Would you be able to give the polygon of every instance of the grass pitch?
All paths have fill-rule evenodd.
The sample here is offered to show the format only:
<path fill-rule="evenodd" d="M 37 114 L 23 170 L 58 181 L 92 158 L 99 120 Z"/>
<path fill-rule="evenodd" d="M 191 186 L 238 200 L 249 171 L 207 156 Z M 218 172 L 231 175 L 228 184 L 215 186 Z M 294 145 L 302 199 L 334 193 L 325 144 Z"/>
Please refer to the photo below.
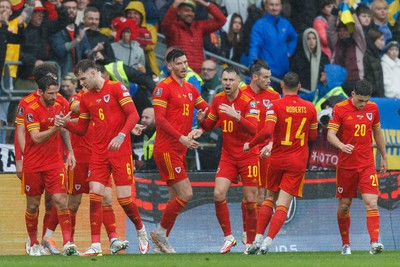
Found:
<path fill-rule="evenodd" d="M 271 266 L 300 267 L 305 266 L 309 267 L 316 266 L 321 266 L 325 267 L 334 266 L 346 267 L 347 266 L 356 267 L 377 266 L 382 267 L 391 266 L 400 266 L 400 251 L 386 251 L 378 255 L 370 255 L 368 251 L 354 251 L 352 255 L 341 255 L 340 252 L 310 252 L 270 253 L 267 255 L 245 255 L 238 253 L 231 253 L 224 255 L 214 253 L 182 254 L 167 255 L 163 254 L 135 255 L 105 255 L 101 257 L 74 257 L 52 256 L 31 257 L 27 256 L 0 256 L 0 266 L 8 267 L 19 266 L 29 267 L 66 266 L 71 267 L 90 266 L 99 267 L 148 266 L 165 267 L 169 266 L 174 267 L 186 267 L 209 266 L 224 267 L 243 266 L 247 267 L 254 266 Z"/>

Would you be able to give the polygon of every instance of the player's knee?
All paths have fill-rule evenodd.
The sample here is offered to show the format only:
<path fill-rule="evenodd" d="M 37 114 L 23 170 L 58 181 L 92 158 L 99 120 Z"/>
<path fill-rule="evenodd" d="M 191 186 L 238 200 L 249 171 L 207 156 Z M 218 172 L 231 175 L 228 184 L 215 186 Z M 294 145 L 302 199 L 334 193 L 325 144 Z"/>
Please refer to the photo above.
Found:
<path fill-rule="evenodd" d="M 184 192 L 178 197 L 187 202 L 191 200 L 193 198 L 193 194 L 192 190 L 189 190 Z"/>
<path fill-rule="evenodd" d="M 221 191 L 222 190 L 215 189 L 214 192 L 214 201 L 221 201 L 225 199 L 226 197 L 226 196 L 225 192 Z"/>
<path fill-rule="evenodd" d="M 339 205 L 338 212 L 341 214 L 345 214 L 349 212 L 350 210 L 350 204 L 348 203 L 342 203 Z"/>
<path fill-rule="evenodd" d="M 27 209 L 29 212 L 29 213 L 33 214 L 31 213 L 36 213 L 38 211 L 40 203 L 39 201 L 31 201 L 27 203 Z"/>
<path fill-rule="evenodd" d="M 68 203 L 68 208 L 73 211 L 76 212 L 77 212 L 81 203 L 81 201 L 71 202 L 70 200 Z"/>

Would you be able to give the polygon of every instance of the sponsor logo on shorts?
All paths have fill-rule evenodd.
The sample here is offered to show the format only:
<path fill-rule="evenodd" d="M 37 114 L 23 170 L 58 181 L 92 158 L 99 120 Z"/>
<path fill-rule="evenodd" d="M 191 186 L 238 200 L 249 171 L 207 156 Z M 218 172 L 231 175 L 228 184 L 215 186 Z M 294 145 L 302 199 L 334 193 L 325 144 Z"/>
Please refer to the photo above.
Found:
<path fill-rule="evenodd" d="M 30 186 L 28 185 L 27 186 L 26 184 L 25 189 L 28 193 L 30 190 Z"/>
<path fill-rule="evenodd" d="M 338 193 L 342 194 L 343 192 L 343 188 L 342 187 L 338 187 Z"/>
<path fill-rule="evenodd" d="M 75 188 L 78 192 L 81 188 L 81 184 L 75 184 Z"/>

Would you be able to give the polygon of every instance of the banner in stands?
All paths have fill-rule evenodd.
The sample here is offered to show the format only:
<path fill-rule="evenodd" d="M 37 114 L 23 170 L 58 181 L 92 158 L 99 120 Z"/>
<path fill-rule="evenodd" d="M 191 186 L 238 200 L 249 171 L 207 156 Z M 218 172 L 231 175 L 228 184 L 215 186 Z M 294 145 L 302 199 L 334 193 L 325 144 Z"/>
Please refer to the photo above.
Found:
<path fill-rule="evenodd" d="M 16 171 L 15 164 L 15 160 L 14 147 L 13 145 L 5 144 L 0 144 L 0 173 L 5 173 L 14 172 Z"/>

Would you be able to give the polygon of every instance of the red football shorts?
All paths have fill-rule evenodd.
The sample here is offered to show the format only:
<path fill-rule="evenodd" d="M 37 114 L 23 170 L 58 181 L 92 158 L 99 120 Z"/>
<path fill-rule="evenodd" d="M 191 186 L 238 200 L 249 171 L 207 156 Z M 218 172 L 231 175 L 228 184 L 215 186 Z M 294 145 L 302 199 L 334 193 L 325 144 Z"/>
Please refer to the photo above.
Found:
<path fill-rule="evenodd" d="M 258 187 L 261 188 L 266 188 L 267 180 L 267 174 L 268 158 L 260 158 L 260 179 Z"/>
<path fill-rule="evenodd" d="M 87 181 L 89 168 L 89 164 L 87 163 L 76 163 L 76 165 L 74 169 L 68 169 L 68 193 L 74 195 L 81 194 L 85 193 L 85 194 L 89 193 L 89 185 Z"/>
<path fill-rule="evenodd" d="M 131 154 L 120 155 L 113 157 L 106 157 L 101 155 L 97 155 L 93 154 L 91 158 L 91 162 L 89 166 L 88 182 L 93 181 L 98 182 L 106 186 L 109 184 L 110 178 L 111 173 L 112 175 L 116 186 L 122 186 L 131 185 L 134 181 L 133 176 L 134 166 L 133 159 Z"/>
<path fill-rule="evenodd" d="M 379 186 L 378 178 L 375 166 L 370 166 L 370 167 L 355 169 L 345 169 L 337 168 L 336 182 L 336 198 L 353 198 L 357 197 L 357 187 L 361 194 L 378 194 L 378 190 Z"/>
<path fill-rule="evenodd" d="M 238 183 L 238 176 L 240 176 L 243 186 L 258 186 L 260 178 L 259 171 L 259 159 L 258 155 L 252 156 L 239 161 L 238 160 L 234 160 L 227 155 L 225 155 L 222 153 L 218 168 L 215 177 L 222 177 L 228 179 L 233 183 Z"/>
<path fill-rule="evenodd" d="M 305 171 L 291 171 L 285 170 L 275 169 L 268 163 L 267 172 L 267 189 L 274 192 L 278 192 L 281 189 L 290 194 L 297 197 L 302 197 L 303 186 L 304 186 Z"/>
<path fill-rule="evenodd" d="M 22 176 L 22 181 L 21 185 L 24 191 L 27 196 L 36 196 L 40 195 L 44 192 L 44 188 L 51 195 L 59 193 L 67 193 L 66 184 L 67 180 L 66 174 L 64 168 L 59 168 L 50 170 L 37 172 L 31 172 L 23 171 Z"/>
<path fill-rule="evenodd" d="M 186 154 L 179 154 L 175 152 L 171 151 L 172 152 L 154 153 L 153 152 L 153 156 L 160 174 L 161 180 L 166 182 L 167 186 L 171 186 L 176 183 L 188 178 L 186 171 Z"/>

